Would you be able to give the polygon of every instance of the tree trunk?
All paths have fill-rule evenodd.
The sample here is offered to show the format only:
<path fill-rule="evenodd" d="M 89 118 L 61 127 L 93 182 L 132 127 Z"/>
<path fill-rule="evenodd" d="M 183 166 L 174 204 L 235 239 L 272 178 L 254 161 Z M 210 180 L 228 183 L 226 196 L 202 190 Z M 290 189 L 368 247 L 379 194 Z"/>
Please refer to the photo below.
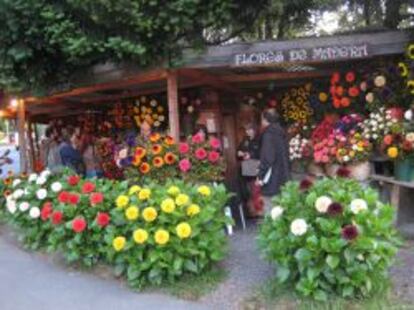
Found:
<path fill-rule="evenodd" d="M 272 20 L 270 15 L 267 15 L 265 18 L 265 40 L 269 40 L 273 39 L 273 25 Z"/>
<path fill-rule="evenodd" d="M 277 37 L 278 39 L 282 39 L 285 37 L 286 31 L 288 25 L 288 21 L 286 13 L 282 11 L 282 13 L 279 19 L 278 29 L 278 33 Z"/>
<path fill-rule="evenodd" d="M 370 0 L 364 0 L 363 7 L 364 18 L 365 22 L 365 26 L 370 26 L 371 23 L 370 18 Z"/>
<path fill-rule="evenodd" d="M 385 5 L 385 13 L 384 26 L 391 29 L 396 29 L 401 20 L 400 8 L 403 2 L 403 0 L 386 0 Z"/>

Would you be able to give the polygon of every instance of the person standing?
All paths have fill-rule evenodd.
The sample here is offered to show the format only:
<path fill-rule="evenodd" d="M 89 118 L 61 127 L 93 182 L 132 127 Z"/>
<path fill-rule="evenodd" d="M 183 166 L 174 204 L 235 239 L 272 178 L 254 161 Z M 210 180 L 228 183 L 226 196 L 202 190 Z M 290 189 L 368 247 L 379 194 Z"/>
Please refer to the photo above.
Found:
<path fill-rule="evenodd" d="M 261 191 L 263 198 L 265 213 L 270 213 L 272 206 L 271 198 L 279 193 L 281 188 L 290 178 L 289 157 L 289 148 L 287 136 L 279 121 L 279 116 L 275 109 L 267 109 L 262 114 L 262 123 L 263 131 L 261 136 L 260 149 L 260 161 L 257 180 L 257 185 L 261 187 Z"/>
<path fill-rule="evenodd" d="M 83 134 L 82 137 L 80 152 L 81 152 L 85 166 L 86 171 L 85 172 L 86 177 L 89 178 L 99 177 L 103 176 L 101 165 L 101 161 L 96 151 L 96 142 L 95 144 L 96 138 L 89 134 Z"/>
<path fill-rule="evenodd" d="M 68 126 L 63 134 L 63 141 L 60 145 L 60 154 L 63 166 L 68 167 L 80 175 L 85 175 L 85 167 L 82 156 L 78 149 L 80 140 L 78 135 L 74 128 Z"/>

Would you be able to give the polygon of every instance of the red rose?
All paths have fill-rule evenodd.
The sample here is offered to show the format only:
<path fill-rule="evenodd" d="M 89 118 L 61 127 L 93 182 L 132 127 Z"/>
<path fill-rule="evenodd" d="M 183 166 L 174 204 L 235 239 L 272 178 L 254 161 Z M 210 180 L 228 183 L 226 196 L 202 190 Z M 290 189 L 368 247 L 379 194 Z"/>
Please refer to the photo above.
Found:
<path fill-rule="evenodd" d="M 96 220 L 97 224 L 101 227 L 104 227 L 108 225 L 110 221 L 110 217 L 108 213 L 103 212 L 99 212 L 97 215 Z"/>
<path fill-rule="evenodd" d="M 195 152 L 195 154 L 196 158 L 200 160 L 204 160 L 207 156 L 207 153 L 205 149 L 203 148 L 198 148 Z"/>
<path fill-rule="evenodd" d="M 94 183 L 88 181 L 84 183 L 82 187 L 82 193 L 86 194 L 90 193 L 94 191 L 96 187 Z"/>
<path fill-rule="evenodd" d="M 72 221 L 72 228 L 74 232 L 79 233 L 83 232 L 86 228 L 87 224 L 85 220 L 84 219 L 80 217 L 81 218 L 77 218 Z"/>
<path fill-rule="evenodd" d="M 70 193 L 66 192 L 67 191 L 63 191 L 59 193 L 58 198 L 58 199 L 60 203 L 68 203 L 69 201 Z"/>
<path fill-rule="evenodd" d="M 96 193 L 92 193 L 90 196 L 90 204 L 93 205 L 99 204 L 103 202 L 104 198 L 104 195 L 102 193 L 98 192 Z"/>
<path fill-rule="evenodd" d="M 69 176 L 67 180 L 68 184 L 72 186 L 76 186 L 79 182 L 80 181 L 80 177 L 76 175 L 71 175 L 73 176 Z"/>
<path fill-rule="evenodd" d="M 77 205 L 78 204 L 80 200 L 80 196 L 77 194 L 69 194 L 69 203 L 75 205 Z"/>
<path fill-rule="evenodd" d="M 63 213 L 60 211 L 55 211 L 52 215 L 52 224 L 56 225 L 60 224 L 63 218 Z"/>
<path fill-rule="evenodd" d="M 220 157 L 220 154 L 219 153 L 215 151 L 211 151 L 208 156 L 208 160 L 212 163 L 214 163 L 218 161 Z"/>
<path fill-rule="evenodd" d="M 50 202 L 45 202 L 41 210 L 41 219 L 44 221 L 46 221 L 50 216 L 53 210 L 52 205 Z"/>

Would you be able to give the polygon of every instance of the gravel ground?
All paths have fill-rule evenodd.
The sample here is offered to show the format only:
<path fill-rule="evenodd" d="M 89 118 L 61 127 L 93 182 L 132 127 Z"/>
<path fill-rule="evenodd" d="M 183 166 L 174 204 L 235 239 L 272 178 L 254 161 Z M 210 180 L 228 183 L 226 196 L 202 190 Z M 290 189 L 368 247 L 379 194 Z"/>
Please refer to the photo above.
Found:
<path fill-rule="evenodd" d="M 394 286 L 394 290 L 396 295 L 403 300 L 409 303 L 414 304 L 414 241 L 410 241 L 399 252 L 397 260 L 395 264 L 391 270 L 391 275 L 393 280 Z"/>
<path fill-rule="evenodd" d="M 228 272 L 228 276 L 225 281 L 218 286 L 216 290 L 201 299 L 202 303 L 209 305 L 210 309 L 221 310 L 227 310 L 240 309 L 241 302 L 258 286 L 262 284 L 266 279 L 274 274 L 274 269 L 267 263 L 263 261 L 260 257 L 255 238 L 256 236 L 256 229 L 255 225 L 250 225 L 246 231 L 238 231 L 231 237 L 230 242 L 231 249 L 229 257 L 224 261 L 223 266 Z"/>

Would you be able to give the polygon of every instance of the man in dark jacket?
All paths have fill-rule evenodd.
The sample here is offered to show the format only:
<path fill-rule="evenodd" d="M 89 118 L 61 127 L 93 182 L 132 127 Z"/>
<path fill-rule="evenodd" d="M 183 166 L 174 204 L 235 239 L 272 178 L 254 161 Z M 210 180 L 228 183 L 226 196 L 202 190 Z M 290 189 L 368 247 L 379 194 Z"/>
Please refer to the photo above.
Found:
<path fill-rule="evenodd" d="M 279 193 L 280 189 L 290 178 L 289 159 L 289 147 L 286 134 L 279 122 L 279 117 L 277 113 L 274 109 L 270 109 L 263 112 L 262 117 L 262 122 L 263 130 L 261 138 L 260 153 L 260 162 L 257 183 L 261 188 L 264 204 L 265 212 L 269 213 L 272 207 L 271 198 Z"/>

